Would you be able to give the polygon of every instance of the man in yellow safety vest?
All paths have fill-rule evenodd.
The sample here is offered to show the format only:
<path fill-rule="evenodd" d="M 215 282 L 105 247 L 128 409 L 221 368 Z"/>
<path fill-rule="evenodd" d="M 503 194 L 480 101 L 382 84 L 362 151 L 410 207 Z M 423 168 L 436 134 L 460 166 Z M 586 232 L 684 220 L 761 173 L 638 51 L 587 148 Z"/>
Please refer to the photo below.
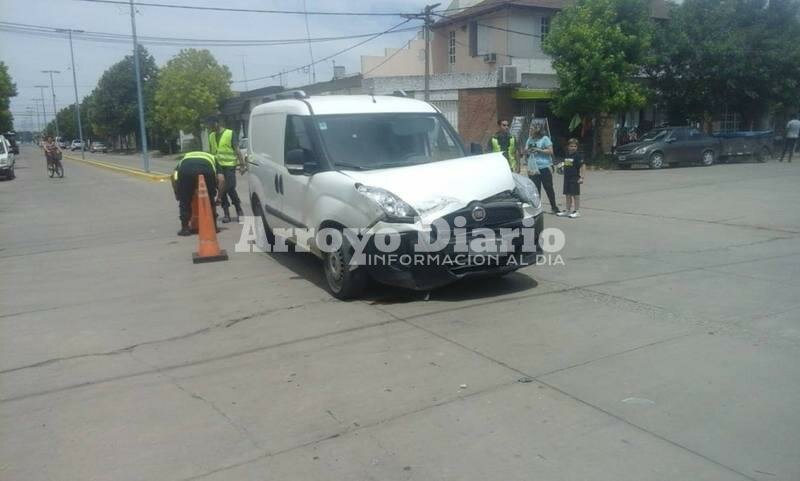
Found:
<path fill-rule="evenodd" d="M 509 164 L 511 171 L 518 172 L 516 141 L 513 135 L 510 134 L 510 121 L 501 119 L 496 122 L 501 129 L 490 139 L 488 146 L 488 150 L 492 152 L 502 152 Z"/>
<path fill-rule="evenodd" d="M 185 154 L 178 162 L 171 178 L 175 198 L 179 203 L 179 216 L 181 223 L 181 229 L 178 233 L 179 237 L 191 235 L 189 224 L 192 213 L 192 203 L 198 184 L 198 176 L 202 174 L 204 178 L 216 226 L 216 210 L 214 206 L 215 202 L 219 200 L 219 193 L 224 187 L 224 181 L 218 173 L 216 161 L 212 155 L 204 152 L 197 151 Z"/>
<path fill-rule="evenodd" d="M 244 171 L 244 165 L 238 150 L 234 146 L 232 129 L 225 129 L 219 118 L 215 118 L 212 123 L 213 130 L 209 135 L 209 141 L 210 153 L 215 157 L 220 173 L 224 178 L 225 187 L 221 194 L 221 202 L 223 210 L 222 223 L 231 222 L 229 211 L 230 204 L 234 205 L 237 217 L 244 215 L 239 197 L 236 191 L 236 170 L 238 166 Z"/>

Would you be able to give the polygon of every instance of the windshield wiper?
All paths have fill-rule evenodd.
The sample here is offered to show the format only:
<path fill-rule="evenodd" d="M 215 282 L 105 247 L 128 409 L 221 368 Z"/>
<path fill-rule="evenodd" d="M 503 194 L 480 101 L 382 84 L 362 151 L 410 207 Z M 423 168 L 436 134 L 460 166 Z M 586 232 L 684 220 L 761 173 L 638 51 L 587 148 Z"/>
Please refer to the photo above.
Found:
<path fill-rule="evenodd" d="M 360 165 L 343 162 L 336 162 L 335 164 L 337 168 L 345 169 L 360 170 L 368 170 L 362 165 Z"/>

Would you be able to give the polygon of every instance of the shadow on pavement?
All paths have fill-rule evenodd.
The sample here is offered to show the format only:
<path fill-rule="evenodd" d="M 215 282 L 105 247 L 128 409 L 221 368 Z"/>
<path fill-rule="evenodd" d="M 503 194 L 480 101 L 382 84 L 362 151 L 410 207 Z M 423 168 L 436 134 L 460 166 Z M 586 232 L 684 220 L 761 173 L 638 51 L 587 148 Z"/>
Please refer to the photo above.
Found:
<path fill-rule="evenodd" d="M 527 275 L 519 272 L 514 272 L 499 278 L 475 278 L 467 279 L 430 291 L 415 291 L 386 285 L 371 281 L 360 300 L 375 304 L 396 304 L 432 300 L 450 302 L 459 302 L 470 300 L 489 298 L 526 291 L 538 287 L 538 282 Z M 293 279 L 305 279 L 321 289 L 326 290 L 326 283 L 321 263 L 317 257 L 310 253 L 269 253 L 268 255 L 281 265 L 294 273 Z"/>

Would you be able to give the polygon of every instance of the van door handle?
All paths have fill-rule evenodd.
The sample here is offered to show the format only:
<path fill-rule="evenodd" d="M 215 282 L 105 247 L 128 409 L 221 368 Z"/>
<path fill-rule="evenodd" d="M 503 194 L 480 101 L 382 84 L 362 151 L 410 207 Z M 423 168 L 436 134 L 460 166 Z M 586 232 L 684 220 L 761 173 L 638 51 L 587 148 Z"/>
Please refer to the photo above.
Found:
<path fill-rule="evenodd" d="M 279 185 L 279 174 L 276 174 L 274 180 L 274 186 L 275 190 L 277 193 L 281 193 Z"/>
<path fill-rule="evenodd" d="M 282 195 L 284 194 L 284 190 L 283 179 L 282 175 L 279 176 L 279 180 L 280 194 Z"/>

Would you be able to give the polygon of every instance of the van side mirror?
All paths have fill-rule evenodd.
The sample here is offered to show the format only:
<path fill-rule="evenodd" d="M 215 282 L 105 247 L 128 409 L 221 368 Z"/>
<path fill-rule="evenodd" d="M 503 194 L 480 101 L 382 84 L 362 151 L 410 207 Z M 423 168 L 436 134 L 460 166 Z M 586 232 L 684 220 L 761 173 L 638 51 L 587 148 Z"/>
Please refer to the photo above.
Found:
<path fill-rule="evenodd" d="M 318 163 L 313 160 L 313 155 L 305 149 L 298 148 L 287 151 L 285 162 L 285 166 L 291 175 L 303 175 L 315 173 L 318 169 Z"/>
<path fill-rule="evenodd" d="M 474 142 L 470 144 L 470 154 L 473 155 L 479 155 L 483 154 L 483 149 L 481 145 Z"/>

